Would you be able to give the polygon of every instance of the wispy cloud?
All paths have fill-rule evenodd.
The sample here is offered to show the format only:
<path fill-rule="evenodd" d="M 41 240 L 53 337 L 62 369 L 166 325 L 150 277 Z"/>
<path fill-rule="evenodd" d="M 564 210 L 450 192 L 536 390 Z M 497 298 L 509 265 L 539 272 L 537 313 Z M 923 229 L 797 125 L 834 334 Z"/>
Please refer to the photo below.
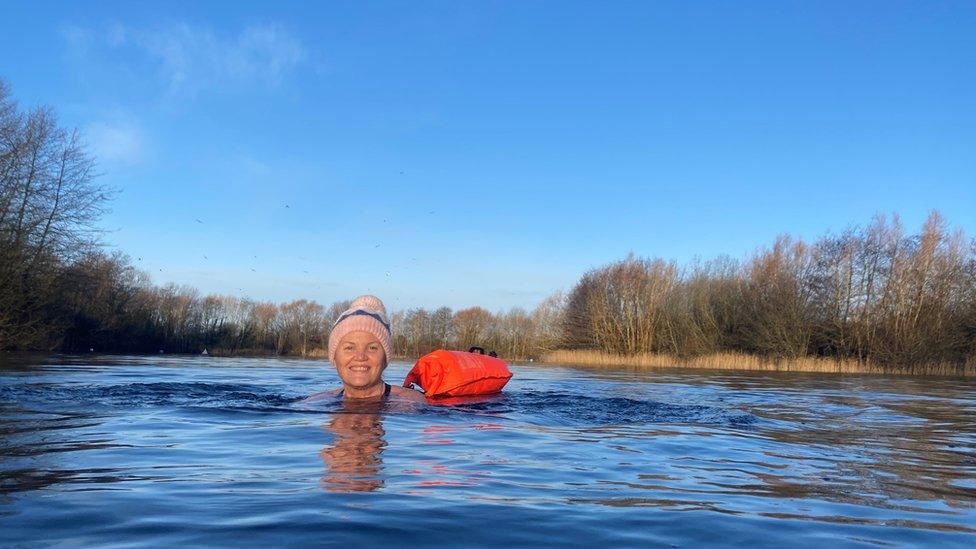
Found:
<path fill-rule="evenodd" d="M 117 24 L 96 30 L 74 26 L 65 27 L 62 33 L 69 47 L 89 58 L 100 53 L 124 52 L 131 62 L 148 65 L 162 81 L 170 94 L 194 94 L 207 89 L 238 85 L 253 85 L 276 86 L 302 63 L 308 54 L 300 39 L 278 24 L 249 26 L 236 33 L 226 34 L 215 32 L 212 28 L 184 23 L 177 23 L 155 28 L 138 28 Z"/>
<path fill-rule="evenodd" d="M 87 49 L 95 39 L 95 35 L 91 29 L 81 27 L 74 25 L 65 25 L 60 28 L 62 38 L 66 43 L 68 51 L 77 53 L 79 49 Z"/>
<path fill-rule="evenodd" d="M 272 167 L 266 163 L 252 157 L 241 155 L 236 158 L 235 164 L 246 174 L 253 177 L 264 177 L 272 174 L 273 172 Z"/>
<path fill-rule="evenodd" d="M 92 150 L 101 162 L 111 164 L 134 164 L 142 160 L 145 152 L 146 144 L 145 134 L 140 124 L 133 118 L 129 116 L 116 114 L 108 119 L 89 124 L 85 129 L 84 133 Z"/>

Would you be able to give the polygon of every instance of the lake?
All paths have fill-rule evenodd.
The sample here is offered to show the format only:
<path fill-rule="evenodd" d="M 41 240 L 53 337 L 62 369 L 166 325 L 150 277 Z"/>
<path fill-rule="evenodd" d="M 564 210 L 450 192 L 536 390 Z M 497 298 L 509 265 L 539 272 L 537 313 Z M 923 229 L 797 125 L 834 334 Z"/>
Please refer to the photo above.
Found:
<path fill-rule="evenodd" d="M 27 545 L 335 545 L 349 543 L 470 546 L 622 546 L 785 545 L 969 547 L 976 543 L 976 380 L 688 370 L 606 371 L 530 365 L 512 366 L 515 376 L 501 395 L 452 405 L 301 403 L 308 394 L 339 386 L 335 371 L 323 361 L 200 357 L 0 356 L 0 545 Z M 383 377 L 390 383 L 401 381 L 411 365 L 394 362 Z"/>

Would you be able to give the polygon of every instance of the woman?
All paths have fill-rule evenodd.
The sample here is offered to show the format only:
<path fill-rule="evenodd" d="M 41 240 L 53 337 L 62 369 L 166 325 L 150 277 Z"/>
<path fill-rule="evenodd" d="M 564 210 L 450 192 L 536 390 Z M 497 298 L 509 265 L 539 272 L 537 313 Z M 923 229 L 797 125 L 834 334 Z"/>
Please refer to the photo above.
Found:
<path fill-rule="evenodd" d="M 329 358 L 335 367 L 343 385 L 339 391 L 331 394 L 347 399 L 371 399 L 380 400 L 392 397 L 416 401 L 425 401 L 423 394 L 412 389 L 386 384 L 382 379 L 382 374 L 388 363 L 388 358 L 392 353 L 392 338 L 384 304 L 376 296 L 364 295 L 355 299 L 349 308 L 341 314 L 334 324 L 329 339 Z M 323 395 L 315 395 L 309 399 L 318 399 Z"/>

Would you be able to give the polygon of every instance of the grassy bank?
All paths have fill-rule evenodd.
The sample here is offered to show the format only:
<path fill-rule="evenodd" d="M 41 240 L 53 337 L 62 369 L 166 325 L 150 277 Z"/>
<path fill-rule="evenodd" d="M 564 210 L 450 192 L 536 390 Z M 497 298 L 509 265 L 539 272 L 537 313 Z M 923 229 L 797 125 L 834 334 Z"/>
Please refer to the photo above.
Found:
<path fill-rule="evenodd" d="M 321 349 L 312 349 L 303 355 L 297 352 L 277 353 L 273 350 L 260 348 L 230 349 L 218 347 L 207 348 L 208 354 L 215 357 L 252 358 L 270 358 L 279 357 L 301 359 L 327 359 L 328 355 L 327 350 Z M 197 351 L 189 354 L 200 354 Z"/>
<path fill-rule="evenodd" d="M 548 364 L 575 365 L 602 368 L 635 368 L 642 369 L 665 368 L 685 368 L 700 369 L 832 373 L 855 373 L 976 377 L 976 364 L 970 363 L 963 366 L 947 364 L 931 364 L 908 366 L 888 366 L 851 360 L 843 360 L 819 358 L 773 359 L 752 355 L 733 353 L 721 353 L 689 358 L 679 358 L 671 355 L 647 353 L 627 356 L 591 350 L 557 350 L 546 354 L 541 361 Z"/>

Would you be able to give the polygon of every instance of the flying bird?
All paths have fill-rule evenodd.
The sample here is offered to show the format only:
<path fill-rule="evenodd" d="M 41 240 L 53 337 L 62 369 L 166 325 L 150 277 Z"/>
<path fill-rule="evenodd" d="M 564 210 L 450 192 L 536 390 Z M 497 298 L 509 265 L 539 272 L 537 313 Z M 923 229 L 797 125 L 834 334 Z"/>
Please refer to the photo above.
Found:
<path fill-rule="evenodd" d="M 199 224 L 203 224 L 203 220 L 202 222 L 199 218 L 196 218 L 196 222 L 201 223 Z"/>

